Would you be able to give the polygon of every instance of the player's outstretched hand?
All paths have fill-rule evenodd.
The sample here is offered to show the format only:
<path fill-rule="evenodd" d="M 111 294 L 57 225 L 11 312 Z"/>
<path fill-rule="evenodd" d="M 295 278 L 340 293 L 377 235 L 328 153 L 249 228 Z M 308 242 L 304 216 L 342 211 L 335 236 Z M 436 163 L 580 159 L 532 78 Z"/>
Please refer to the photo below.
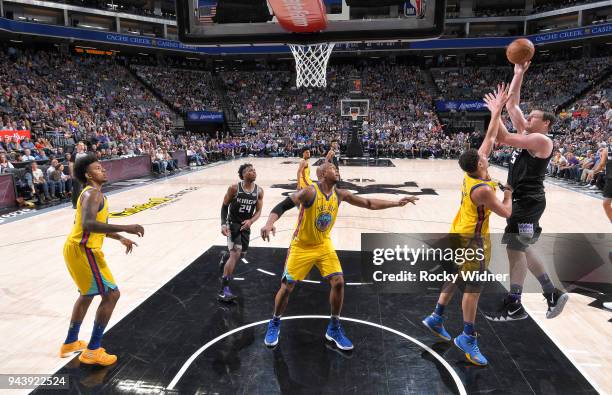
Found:
<path fill-rule="evenodd" d="M 410 197 L 405 197 L 401 198 L 398 202 L 398 206 L 401 207 L 405 206 L 406 204 L 411 203 L 415 205 L 415 201 L 419 200 L 420 199 L 414 196 L 408 196 Z"/>
<path fill-rule="evenodd" d="M 267 225 L 261 228 L 261 238 L 265 241 L 270 241 L 270 232 L 274 237 L 276 229 L 274 225 Z"/>
<path fill-rule="evenodd" d="M 126 248 L 126 254 L 128 254 L 132 252 L 133 248 L 133 246 L 138 246 L 138 244 L 131 240 L 126 238 L 122 238 L 121 240 L 120 238 L 120 243 L 124 245 Z"/>
<path fill-rule="evenodd" d="M 531 61 L 529 61 L 523 64 L 515 64 L 514 69 L 514 73 L 517 74 L 524 74 L 528 69 L 531 63 Z"/>
<path fill-rule="evenodd" d="M 141 225 L 135 224 L 133 225 L 127 225 L 125 229 L 125 232 L 131 234 L 137 235 L 140 237 L 144 236 L 144 229 Z"/>
<path fill-rule="evenodd" d="M 492 114 L 502 113 L 501 112 L 512 94 L 509 90 L 509 85 L 503 83 L 498 85 L 495 92 L 486 94 L 483 99 L 487 107 Z"/>

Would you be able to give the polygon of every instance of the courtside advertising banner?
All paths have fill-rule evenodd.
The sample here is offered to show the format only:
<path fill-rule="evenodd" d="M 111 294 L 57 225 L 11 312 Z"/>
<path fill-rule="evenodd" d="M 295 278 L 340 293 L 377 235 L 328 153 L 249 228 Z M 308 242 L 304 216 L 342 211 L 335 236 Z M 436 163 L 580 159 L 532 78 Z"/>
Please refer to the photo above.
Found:
<path fill-rule="evenodd" d="M 25 138 L 31 138 L 31 132 L 28 130 L 0 130 L 0 139 L 4 141 L 5 137 L 14 138 L 18 140 L 16 141 L 20 141 Z"/>

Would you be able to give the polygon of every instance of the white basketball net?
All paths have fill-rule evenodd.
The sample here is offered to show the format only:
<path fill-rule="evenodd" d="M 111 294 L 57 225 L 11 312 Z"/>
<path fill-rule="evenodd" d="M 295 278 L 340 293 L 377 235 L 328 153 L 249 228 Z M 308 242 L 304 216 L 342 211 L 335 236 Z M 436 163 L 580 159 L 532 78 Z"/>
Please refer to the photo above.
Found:
<path fill-rule="evenodd" d="M 294 56 L 296 65 L 296 74 L 297 72 L 296 83 L 296 87 L 327 87 L 326 74 L 327 64 L 334 47 L 335 43 L 321 43 L 323 44 L 305 45 L 288 44 Z"/>

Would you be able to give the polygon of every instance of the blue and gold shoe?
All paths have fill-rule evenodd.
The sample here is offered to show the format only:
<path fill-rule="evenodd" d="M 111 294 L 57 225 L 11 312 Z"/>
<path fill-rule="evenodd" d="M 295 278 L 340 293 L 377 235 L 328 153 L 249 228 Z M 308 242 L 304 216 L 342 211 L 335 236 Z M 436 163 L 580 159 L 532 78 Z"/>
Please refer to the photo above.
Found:
<path fill-rule="evenodd" d="M 450 335 L 443 326 L 444 318 L 434 313 L 431 314 L 431 315 L 425 318 L 422 322 L 433 334 L 442 339 L 446 341 L 451 341 L 451 337 Z"/>
<path fill-rule="evenodd" d="M 277 346 L 280 332 L 280 323 L 281 325 L 280 319 L 276 318 L 272 318 L 269 322 L 265 337 L 264 342 L 266 346 L 270 347 Z"/>
<path fill-rule="evenodd" d="M 343 329 L 339 323 L 335 323 L 330 322 L 327 328 L 325 336 L 326 339 L 335 343 L 338 348 L 345 351 L 352 350 L 354 347 L 352 343 L 346 336 Z"/>
<path fill-rule="evenodd" d="M 485 366 L 488 364 L 488 360 L 481 353 L 477 344 L 477 336 L 471 336 L 463 333 L 454 339 L 454 344 L 460 349 L 464 352 L 466 359 L 473 364 L 479 366 Z"/>

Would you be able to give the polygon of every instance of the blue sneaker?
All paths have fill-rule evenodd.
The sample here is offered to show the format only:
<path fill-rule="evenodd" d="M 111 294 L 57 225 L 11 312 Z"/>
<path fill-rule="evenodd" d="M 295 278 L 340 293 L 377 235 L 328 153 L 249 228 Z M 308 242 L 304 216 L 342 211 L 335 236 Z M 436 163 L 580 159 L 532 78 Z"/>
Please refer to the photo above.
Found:
<path fill-rule="evenodd" d="M 433 334 L 446 341 L 451 341 L 451 337 L 450 335 L 443 326 L 444 318 L 433 313 L 421 321 Z"/>
<path fill-rule="evenodd" d="M 269 322 L 265 337 L 264 342 L 266 346 L 272 347 L 278 344 L 279 337 L 280 331 L 280 323 L 281 325 L 280 319 L 276 319 L 272 318 Z"/>
<path fill-rule="evenodd" d="M 487 359 L 482 355 L 479 349 L 477 344 L 477 340 L 476 336 L 470 336 L 463 333 L 454 339 L 454 344 L 465 353 L 465 357 L 467 358 L 469 362 L 478 366 L 486 366 L 488 363 Z"/>
<path fill-rule="evenodd" d="M 347 351 L 348 350 L 352 350 L 354 347 L 352 343 L 346 336 L 343 329 L 339 323 L 335 324 L 331 322 L 328 325 L 325 337 L 328 341 L 333 341 L 339 349 Z"/>

